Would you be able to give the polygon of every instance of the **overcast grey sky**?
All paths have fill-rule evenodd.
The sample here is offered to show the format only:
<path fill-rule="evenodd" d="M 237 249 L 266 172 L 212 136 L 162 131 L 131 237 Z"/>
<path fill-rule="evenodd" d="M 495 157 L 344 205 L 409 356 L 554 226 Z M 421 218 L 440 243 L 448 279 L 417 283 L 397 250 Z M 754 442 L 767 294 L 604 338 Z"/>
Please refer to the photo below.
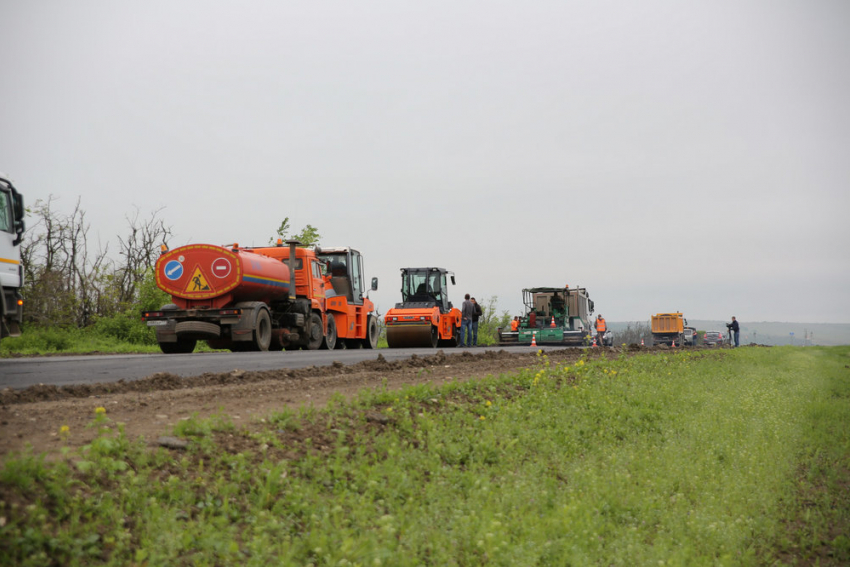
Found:
<path fill-rule="evenodd" d="M 93 233 L 105 243 L 124 231 L 135 206 L 145 215 L 157 209 L 176 234 L 171 247 L 194 242 L 265 245 L 285 216 L 297 230 L 309 223 L 320 229 L 325 246 L 353 246 L 364 253 L 368 277 L 379 276 L 381 289 L 372 296 L 383 313 L 398 300 L 401 266 L 437 265 L 455 271 L 458 285 L 449 292 L 457 305 L 466 291 L 481 299 L 498 295 L 500 309 L 519 312 L 523 287 L 582 285 L 609 321 L 646 320 L 655 312 L 680 310 L 690 318 L 850 323 L 850 1 L 462 1 L 421 2 L 23 1 L 0 1 L 0 69 L 4 84 L 0 98 L 0 169 L 10 175 L 30 205 L 53 194 L 58 209 L 69 213 L 79 196 Z"/>

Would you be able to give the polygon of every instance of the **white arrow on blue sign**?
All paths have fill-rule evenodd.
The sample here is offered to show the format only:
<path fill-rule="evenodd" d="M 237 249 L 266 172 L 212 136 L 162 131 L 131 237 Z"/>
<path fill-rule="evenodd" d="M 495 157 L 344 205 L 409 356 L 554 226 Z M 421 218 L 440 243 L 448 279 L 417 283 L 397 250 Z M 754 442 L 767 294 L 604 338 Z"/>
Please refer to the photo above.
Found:
<path fill-rule="evenodd" d="M 171 280 L 179 280 L 183 273 L 183 266 L 180 262 L 176 260 L 172 260 L 167 263 L 164 270 L 166 277 Z"/>

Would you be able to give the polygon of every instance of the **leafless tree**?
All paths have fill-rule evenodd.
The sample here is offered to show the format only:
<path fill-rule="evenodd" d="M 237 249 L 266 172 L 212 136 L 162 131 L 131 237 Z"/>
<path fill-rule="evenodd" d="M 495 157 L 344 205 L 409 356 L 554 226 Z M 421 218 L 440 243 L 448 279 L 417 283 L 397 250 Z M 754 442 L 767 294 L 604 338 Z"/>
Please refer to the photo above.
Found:
<path fill-rule="evenodd" d="M 94 247 L 89 235 L 90 227 L 78 199 L 72 212 L 64 215 L 53 210 L 55 199 L 52 195 L 45 201 L 38 200 L 29 212 L 35 219 L 25 234 L 21 249 L 25 276 L 24 298 L 26 320 L 38 325 L 67 327 L 71 326 L 84 327 L 92 323 L 96 316 L 111 316 L 135 300 L 139 283 L 156 259 L 156 249 L 171 236 L 171 231 L 158 216 L 160 210 L 154 211 L 146 221 L 139 221 L 139 211 L 127 218 L 130 228 L 128 236 L 119 239 L 120 251 L 124 263 L 117 263 L 108 256 L 108 244 L 104 247 L 98 241 Z"/>
<path fill-rule="evenodd" d="M 126 217 L 129 227 L 129 233 L 123 238 L 119 236 L 120 255 L 124 258 L 124 263 L 114 271 L 117 278 L 118 303 L 124 305 L 133 301 L 137 298 L 138 286 L 147 271 L 154 267 L 161 244 L 167 245 L 168 241 L 172 235 L 172 228 L 166 225 L 163 219 L 158 217 L 163 208 L 152 211 L 149 217 L 142 221 L 137 207 L 132 217 Z"/>
<path fill-rule="evenodd" d="M 617 331 L 614 335 L 614 341 L 615 345 L 626 344 L 640 344 L 643 338 L 647 346 L 651 344 L 651 330 L 649 324 L 645 322 L 629 322 L 625 329 Z"/>

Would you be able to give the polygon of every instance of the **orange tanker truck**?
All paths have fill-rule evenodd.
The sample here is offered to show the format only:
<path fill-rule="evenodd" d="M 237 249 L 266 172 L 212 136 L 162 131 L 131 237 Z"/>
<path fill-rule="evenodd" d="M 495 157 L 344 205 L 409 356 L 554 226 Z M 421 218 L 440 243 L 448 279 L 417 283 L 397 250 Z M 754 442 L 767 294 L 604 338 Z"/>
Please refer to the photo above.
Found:
<path fill-rule="evenodd" d="M 424 268 L 402 268 L 402 302 L 397 304 L 385 314 L 385 324 L 387 331 L 387 340 L 389 348 L 418 347 L 455 347 L 459 344 L 461 320 L 461 312 L 448 301 L 447 274 L 455 284 L 454 274 L 442 268 L 428 267 Z"/>
<path fill-rule="evenodd" d="M 157 311 L 144 311 L 141 317 L 155 330 L 158 343 L 165 354 L 193 352 L 198 340 L 206 340 L 211 347 L 239 351 L 254 351 L 335 348 L 376 348 L 379 331 L 373 303 L 368 299 L 364 285 L 362 256 L 358 251 L 348 248 L 311 249 L 298 247 L 298 241 L 287 241 L 287 248 L 279 241 L 275 247 L 250 248 L 196 244 L 163 251 L 155 266 L 157 286 L 171 295 L 172 301 Z M 372 278 L 371 290 L 377 289 L 377 278 Z"/>

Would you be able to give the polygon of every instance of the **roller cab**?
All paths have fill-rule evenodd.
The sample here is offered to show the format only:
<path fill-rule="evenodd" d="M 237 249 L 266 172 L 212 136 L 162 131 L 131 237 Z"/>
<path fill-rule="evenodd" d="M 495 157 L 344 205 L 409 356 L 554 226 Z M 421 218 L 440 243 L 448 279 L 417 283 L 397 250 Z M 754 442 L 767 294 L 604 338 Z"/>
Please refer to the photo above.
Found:
<path fill-rule="evenodd" d="M 442 268 L 427 267 L 423 268 L 401 268 L 402 282 L 402 302 L 398 303 L 386 313 L 384 321 L 387 332 L 387 339 L 389 348 L 407 348 L 414 347 L 435 348 L 439 346 L 448 347 L 456 347 L 459 343 L 461 320 L 461 311 L 452 306 L 448 298 L 448 281 L 455 283 L 454 274 Z"/>

